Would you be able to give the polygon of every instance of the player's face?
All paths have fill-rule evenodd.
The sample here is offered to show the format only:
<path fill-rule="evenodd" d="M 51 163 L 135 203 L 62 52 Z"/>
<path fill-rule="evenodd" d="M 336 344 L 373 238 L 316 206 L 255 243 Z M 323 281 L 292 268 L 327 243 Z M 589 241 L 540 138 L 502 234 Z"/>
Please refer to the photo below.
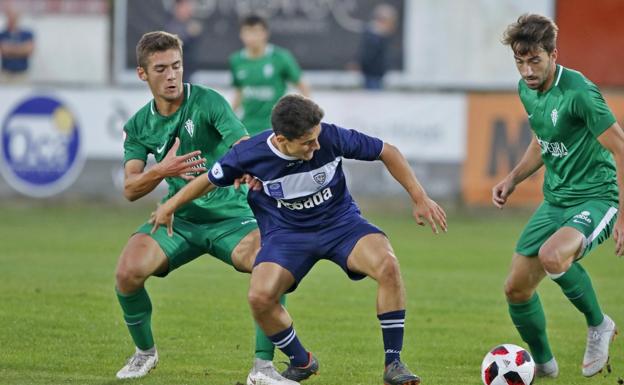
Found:
<path fill-rule="evenodd" d="M 555 69 L 555 63 L 557 55 L 556 49 L 550 54 L 540 47 L 537 51 L 531 52 L 524 55 L 514 54 L 516 65 L 520 74 L 528 87 L 533 90 L 544 91 L 551 85 L 554 77 Z"/>
<path fill-rule="evenodd" d="M 291 140 L 284 139 L 283 144 L 283 152 L 287 155 L 295 157 L 298 159 L 307 161 L 311 160 L 314 154 L 320 147 L 318 140 L 321 130 L 320 124 L 311 129 L 306 134 L 299 138 Z"/>
<path fill-rule="evenodd" d="M 240 31 L 240 36 L 241 40 L 246 48 L 253 50 L 262 48 L 267 44 L 269 35 L 267 30 L 260 24 L 255 24 L 257 25 L 243 26 Z"/>
<path fill-rule="evenodd" d="M 172 102 L 177 100 L 182 97 L 183 88 L 182 85 L 182 76 L 183 70 L 181 54 L 178 49 L 171 49 L 164 51 L 158 51 L 151 54 L 148 59 L 147 69 L 138 66 L 137 70 L 140 78 L 147 82 L 155 98 L 160 98 Z"/>

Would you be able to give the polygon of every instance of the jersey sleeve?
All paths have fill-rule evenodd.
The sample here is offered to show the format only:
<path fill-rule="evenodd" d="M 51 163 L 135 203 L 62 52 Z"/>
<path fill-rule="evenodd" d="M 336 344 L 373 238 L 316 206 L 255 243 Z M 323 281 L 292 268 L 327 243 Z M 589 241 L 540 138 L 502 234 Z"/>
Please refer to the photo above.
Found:
<path fill-rule="evenodd" d="M 296 60 L 290 52 L 286 51 L 282 51 L 280 56 L 283 63 L 282 75 L 285 80 L 292 83 L 299 83 L 301 76 L 301 70 Z"/>
<path fill-rule="evenodd" d="M 325 129 L 329 130 L 331 135 L 334 135 L 336 139 L 335 143 L 337 143 L 340 154 L 346 158 L 368 161 L 377 160 L 379 157 L 383 148 L 383 141 L 375 137 L 370 136 L 352 129 L 347 129 L 333 125 L 326 125 Z"/>
<path fill-rule="evenodd" d="M 226 145 L 230 147 L 244 136 L 249 135 L 243 124 L 234 113 L 229 104 L 221 95 L 214 91 L 211 91 L 213 95 L 205 107 L 208 112 L 208 115 L 210 122 L 217 130 L 221 135 Z"/>
<path fill-rule="evenodd" d="M 134 132 L 130 123 L 127 123 L 124 127 L 123 135 L 124 137 L 123 148 L 124 146 L 124 164 L 130 160 L 135 159 L 141 160 L 146 162 L 149 150 L 138 140 L 136 138 Z"/>
<path fill-rule="evenodd" d="M 597 87 L 592 82 L 586 82 L 587 86 L 578 90 L 572 102 L 572 107 L 574 114 L 582 119 L 592 134 L 596 137 L 600 136 L 604 131 L 616 122 L 615 118 Z"/>
<path fill-rule="evenodd" d="M 219 161 L 215 162 L 208 174 L 208 177 L 211 183 L 219 187 L 226 187 L 232 185 L 236 179 L 242 177 L 244 172 L 239 163 L 238 156 L 235 149 L 232 149 L 226 153 Z"/>

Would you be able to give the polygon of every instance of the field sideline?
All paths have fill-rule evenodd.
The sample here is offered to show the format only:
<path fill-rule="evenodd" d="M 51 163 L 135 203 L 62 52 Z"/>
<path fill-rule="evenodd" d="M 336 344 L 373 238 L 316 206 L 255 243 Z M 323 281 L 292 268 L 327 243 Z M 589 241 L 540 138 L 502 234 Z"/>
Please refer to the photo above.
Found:
<path fill-rule="evenodd" d="M 150 279 L 147 285 L 154 307 L 152 322 L 161 360 L 157 369 L 144 379 L 120 382 L 113 377 L 133 349 L 114 294 L 114 272 L 116 260 L 129 234 L 146 218 L 151 206 L 137 205 L 110 206 L 88 205 L 31 208 L 4 203 L 0 208 L 0 385 L 43 384 L 179 384 L 232 385 L 244 382 L 253 358 L 252 321 L 246 302 L 248 277 L 207 256 L 179 270 L 166 279 Z M 480 361 L 490 347 L 505 342 L 523 345 L 508 317 L 502 287 L 513 246 L 529 213 L 486 213 L 449 215 L 449 233 L 434 237 L 428 228 L 419 228 L 408 216 L 370 215 L 371 220 L 387 232 L 401 263 L 408 296 L 406 335 L 403 360 L 423 378 L 423 385 L 480 384 Z M 375 314 L 375 286 L 372 280 L 352 282 L 332 263 L 320 262 L 287 302 L 301 341 L 319 357 L 321 374 L 307 381 L 305 385 L 380 385 L 383 360 L 381 334 Z M 554 282 L 543 282 L 541 293 L 549 325 L 550 338 L 561 369 L 560 379 L 536 381 L 536 384 L 586 385 L 617 384 L 620 377 L 624 378 L 624 342 L 616 340 L 611 352 L 612 373 L 585 380 L 580 373 L 586 330 L 583 317 L 567 302 Z M 624 261 L 614 256 L 611 239 L 591 254 L 583 264 L 591 274 L 604 310 L 624 329 Z M 286 361 L 283 355 L 277 352 L 275 361 Z"/>

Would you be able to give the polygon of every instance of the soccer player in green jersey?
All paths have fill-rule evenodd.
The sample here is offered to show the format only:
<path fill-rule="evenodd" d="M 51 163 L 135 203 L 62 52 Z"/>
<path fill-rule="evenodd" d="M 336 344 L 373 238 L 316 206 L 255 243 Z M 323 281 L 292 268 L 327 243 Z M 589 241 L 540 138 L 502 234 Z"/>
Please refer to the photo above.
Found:
<path fill-rule="evenodd" d="M 271 128 L 271 111 L 276 102 L 286 93 L 288 83 L 293 83 L 304 96 L 309 96 L 309 90 L 307 84 L 301 80 L 301 70 L 295 59 L 288 50 L 268 43 L 269 29 L 266 20 L 257 15 L 250 15 L 243 19 L 239 34 L 245 48 L 231 55 L 229 60 L 232 77 L 232 83 L 236 90 L 232 105 L 234 111 L 242 106 L 242 121 L 249 132 L 252 135 Z"/>
<path fill-rule="evenodd" d="M 213 90 L 200 86 L 182 83 L 182 43 L 176 35 L 158 31 L 144 34 L 137 45 L 138 76 L 147 83 L 154 98 L 142 108 L 126 123 L 124 145 L 125 173 L 124 194 L 131 202 L 149 193 L 164 179 L 170 187 L 166 199 L 174 194 L 228 151 L 231 146 L 249 135 L 224 98 Z M 175 224 L 170 234 L 163 228 L 151 233 L 152 226 L 145 223 L 131 236 L 120 256 L 116 272 L 116 290 L 125 321 L 136 347 L 136 352 L 116 375 L 119 379 L 145 376 L 159 362 L 151 327 L 152 304 L 143 283 L 152 275 L 163 277 L 175 269 L 207 253 L 233 266 L 236 270 L 250 272 L 259 247 L 259 233 L 256 222 L 246 200 L 246 188 L 225 188 L 200 197 L 175 212 Z M 248 378 L 248 384 L 291 385 L 297 384 L 282 377 L 272 365 L 274 347 L 271 341 L 257 328 L 255 365 Z M 157 163 L 146 169 L 147 154 L 152 154 Z"/>
<path fill-rule="evenodd" d="M 525 14 L 507 28 L 502 42 L 511 47 L 521 79 L 519 83 L 519 95 L 526 111 L 534 136 L 522 159 L 502 181 L 493 187 L 492 198 L 495 206 L 502 208 L 516 186 L 544 165 L 545 171 L 543 190 L 544 199 L 527 224 L 516 246 L 505 288 L 511 318 L 523 340 L 528 344 L 537 365 L 537 376 L 557 377 L 559 369 L 547 338 L 545 316 L 536 289 L 542 279 L 547 276 L 560 286 L 565 296 L 585 316 L 588 327 L 587 343 L 582 365 L 582 374 L 589 377 L 601 371 L 608 361 L 610 343 L 616 333 L 615 322 L 602 312 L 589 276 L 580 263 L 581 259 L 612 234 L 616 243 L 615 254 L 621 256 L 624 252 L 624 218 L 616 215 L 623 203 L 624 134 L 597 87 L 580 73 L 557 64 L 556 40 L 558 28 L 552 20 L 541 15 Z"/>

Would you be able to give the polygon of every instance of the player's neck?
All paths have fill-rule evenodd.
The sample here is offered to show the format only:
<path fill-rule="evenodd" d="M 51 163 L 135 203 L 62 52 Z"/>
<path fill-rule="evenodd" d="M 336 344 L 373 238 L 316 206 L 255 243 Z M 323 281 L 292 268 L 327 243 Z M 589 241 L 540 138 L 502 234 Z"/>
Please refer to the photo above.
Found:
<path fill-rule="evenodd" d="M 163 98 L 157 97 L 154 98 L 156 108 L 158 113 L 163 116 L 169 116 L 175 113 L 179 109 L 182 104 L 184 100 L 184 94 L 182 93 L 179 98 L 172 101 Z"/>
<path fill-rule="evenodd" d="M 246 48 L 246 52 L 248 57 L 253 58 L 258 58 L 264 56 L 266 51 L 267 45 L 268 44 L 264 44 L 264 45 L 256 47 L 250 47 Z"/>

